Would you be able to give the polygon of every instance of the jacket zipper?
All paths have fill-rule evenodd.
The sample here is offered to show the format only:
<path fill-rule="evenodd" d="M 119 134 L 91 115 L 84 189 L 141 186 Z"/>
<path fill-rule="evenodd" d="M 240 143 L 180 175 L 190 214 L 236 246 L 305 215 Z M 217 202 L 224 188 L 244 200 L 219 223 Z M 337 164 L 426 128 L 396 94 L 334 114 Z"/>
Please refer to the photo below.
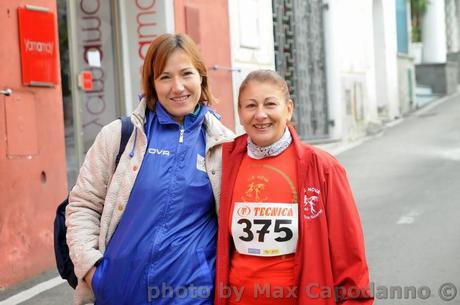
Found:
<path fill-rule="evenodd" d="M 183 143 L 184 137 L 184 129 L 182 126 L 180 129 L 179 143 Z"/>

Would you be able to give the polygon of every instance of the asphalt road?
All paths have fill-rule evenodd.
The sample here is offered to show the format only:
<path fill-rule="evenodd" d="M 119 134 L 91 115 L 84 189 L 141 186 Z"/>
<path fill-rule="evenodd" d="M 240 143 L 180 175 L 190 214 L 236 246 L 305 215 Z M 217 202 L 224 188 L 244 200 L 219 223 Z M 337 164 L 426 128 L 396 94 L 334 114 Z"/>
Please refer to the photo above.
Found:
<path fill-rule="evenodd" d="M 386 129 L 382 135 L 375 137 L 352 149 L 341 154 L 337 157 L 347 169 L 363 222 L 368 260 L 371 274 L 372 290 L 376 298 L 375 304 L 427 304 L 460 304 L 460 97 L 456 96 L 433 108 L 409 116 L 396 126 Z M 67 284 L 63 283 L 36 296 L 20 304 L 29 305 L 38 305 L 71 304 L 72 290 Z M 0 302 L 17 293 L 56 276 L 53 270 L 16 287 L 0 293 Z"/>
<path fill-rule="evenodd" d="M 431 109 L 406 118 L 402 123 L 385 130 L 384 135 L 374 138 L 355 148 L 341 154 L 337 157 L 347 169 L 363 222 L 367 253 L 376 300 L 375 304 L 460 304 L 460 98 L 457 96 Z M 448 302 L 441 299 L 439 288 L 443 287 L 444 298 L 452 298 L 457 288 L 459 294 L 453 300 Z M 397 293 L 399 288 L 403 292 L 402 297 Z M 445 283 L 453 283 L 455 287 L 450 286 Z M 393 287 L 393 298 L 390 292 Z"/>

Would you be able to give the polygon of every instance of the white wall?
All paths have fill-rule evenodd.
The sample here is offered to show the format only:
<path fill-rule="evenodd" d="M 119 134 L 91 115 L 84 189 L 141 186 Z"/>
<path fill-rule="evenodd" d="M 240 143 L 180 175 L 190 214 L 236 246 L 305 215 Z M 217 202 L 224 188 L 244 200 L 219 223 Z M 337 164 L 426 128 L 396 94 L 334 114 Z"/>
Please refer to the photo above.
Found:
<path fill-rule="evenodd" d="M 237 133 L 242 133 L 243 129 L 239 123 L 237 108 L 238 90 L 241 83 L 249 72 L 258 69 L 275 69 L 274 56 L 274 45 L 271 1 L 263 0 L 228 0 L 230 27 L 231 43 L 232 71 L 229 71 L 232 75 L 235 121 L 235 129 Z"/>
<path fill-rule="evenodd" d="M 384 43 L 384 54 L 386 65 L 385 78 L 386 84 L 385 88 L 386 92 L 386 104 L 388 108 L 388 116 L 383 118 L 384 119 L 392 120 L 400 116 L 399 108 L 398 79 L 397 56 L 397 38 L 396 15 L 396 5 L 395 1 L 379 0 L 374 0 L 374 2 L 381 2 L 383 11 L 384 35 L 383 37 Z M 378 40 L 383 39 L 379 36 L 374 36 L 374 40 Z M 381 91 L 377 83 L 377 93 L 383 92 Z M 376 74 L 380 73 L 381 69 L 376 69 Z M 379 58 L 375 60 L 378 62 Z"/>
<path fill-rule="evenodd" d="M 348 138 L 352 137 L 357 124 L 354 119 L 355 113 L 353 109 L 357 109 L 363 121 L 377 120 L 375 86 L 374 59 L 372 16 L 372 4 L 367 0 L 356 0 L 352 1 L 342 0 L 329 0 L 328 9 L 324 12 L 326 57 L 328 88 L 329 109 L 330 119 L 335 120 L 335 126 L 332 130 L 331 137 L 336 138 Z"/>
<path fill-rule="evenodd" d="M 324 12 L 327 75 L 328 87 L 329 111 L 330 119 L 335 120 L 335 127 L 331 129 L 331 137 L 336 138 L 352 138 L 362 136 L 368 124 L 381 122 L 377 110 L 378 102 L 387 109 L 389 117 L 393 118 L 399 115 L 398 111 L 397 50 L 396 27 L 396 10 L 394 1 L 375 0 L 381 6 L 377 8 L 380 18 L 379 27 L 374 28 L 375 20 L 375 13 L 374 0 L 327 0 L 328 8 Z"/>
<path fill-rule="evenodd" d="M 445 63 L 447 59 L 446 31 L 445 16 L 445 1 L 430 1 L 428 4 L 427 11 L 423 19 L 422 32 L 423 49 L 422 58 L 423 63 Z"/>

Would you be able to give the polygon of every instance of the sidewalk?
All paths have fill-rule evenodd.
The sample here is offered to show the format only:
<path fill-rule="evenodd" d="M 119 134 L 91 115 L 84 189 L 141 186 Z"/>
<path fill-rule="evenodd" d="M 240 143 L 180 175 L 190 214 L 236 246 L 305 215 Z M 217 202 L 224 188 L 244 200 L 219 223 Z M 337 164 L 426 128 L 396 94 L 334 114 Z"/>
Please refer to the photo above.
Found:
<path fill-rule="evenodd" d="M 367 141 L 376 137 L 380 137 L 384 134 L 386 129 L 391 128 L 398 125 L 403 122 L 405 118 L 410 117 L 416 115 L 422 115 L 438 105 L 452 98 L 460 96 L 460 89 L 456 93 L 449 95 L 442 96 L 436 99 L 433 99 L 429 102 L 423 103 L 421 107 L 413 111 L 406 114 L 402 118 L 384 123 L 381 130 L 377 133 L 365 136 L 354 141 L 344 140 L 321 144 L 322 143 L 312 145 L 326 151 L 335 156 L 360 145 Z"/>
<path fill-rule="evenodd" d="M 56 270 L 53 268 L 25 281 L 13 287 L 4 290 L 0 290 L 0 305 L 13 305 L 20 304 L 25 305 L 29 304 L 38 305 L 54 305 L 71 304 L 73 293 L 73 289 L 63 280 L 59 276 Z"/>

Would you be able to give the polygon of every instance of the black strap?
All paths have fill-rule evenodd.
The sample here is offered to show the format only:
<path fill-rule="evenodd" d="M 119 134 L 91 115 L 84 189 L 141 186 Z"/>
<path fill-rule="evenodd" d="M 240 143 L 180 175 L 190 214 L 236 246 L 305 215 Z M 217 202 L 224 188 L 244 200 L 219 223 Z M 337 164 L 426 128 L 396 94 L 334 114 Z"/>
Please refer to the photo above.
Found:
<path fill-rule="evenodd" d="M 128 141 L 132 133 L 134 127 L 129 116 L 119 117 L 122 123 L 121 132 L 120 145 L 118 154 L 115 160 L 115 168 L 116 168 L 125 149 Z"/>

